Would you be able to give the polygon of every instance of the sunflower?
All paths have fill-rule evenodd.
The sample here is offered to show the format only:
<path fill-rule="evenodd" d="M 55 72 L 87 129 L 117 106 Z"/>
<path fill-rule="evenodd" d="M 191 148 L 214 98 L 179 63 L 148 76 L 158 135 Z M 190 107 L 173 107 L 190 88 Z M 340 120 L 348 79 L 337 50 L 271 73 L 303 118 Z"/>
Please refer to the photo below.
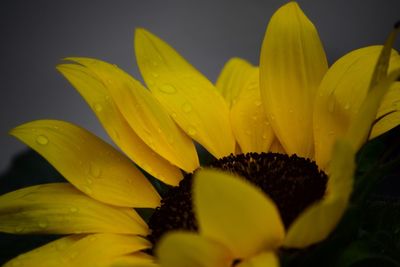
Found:
<path fill-rule="evenodd" d="M 351 151 L 358 149 L 365 140 L 380 103 L 379 117 L 390 113 L 374 125 L 370 138 L 398 125 L 397 110 L 393 111 L 393 104 L 400 96 L 391 86 L 387 97 L 381 101 L 385 91 L 399 75 L 398 71 L 386 77 L 373 72 L 382 47 L 369 47 L 354 51 L 343 57 L 328 70 L 325 55 L 316 30 L 294 1 L 278 9 L 271 19 L 262 48 L 260 67 L 255 67 L 240 59 L 228 61 L 215 86 L 210 82 L 165 42 L 144 29 L 137 29 L 135 35 L 135 53 L 139 68 L 147 87 L 114 65 L 99 60 L 87 58 L 69 58 L 57 67 L 88 103 L 113 141 L 123 152 L 119 151 L 82 128 L 67 122 L 52 120 L 33 121 L 17 127 L 10 133 L 45 157 L 69 182 L 28 187 L 0 196 L 0 231 L 17 234 L 42 233 L 63 234 L 67 236 L 11 260 L 6 266 L 18 265 L 23 266 L 151 266 L 156 264 L 151 256 L 141 252 L 153 246 L 145 237 L 154 232 L 165 232 L 175 228 L 191 228 L 186 219 L 193 219 L 191 212 L 191 189 L 183 186 L 191 183 L 191 174 L 200 166 L 195 146 L 197 142 L 217 159 L 214 166 L 254 166 L 258 170 L 267 168 L 270 157 L 276 162 L 276 173 L 287 170 L 298 172 L 309 169 L 313 173 L 308 182 L 321 188 L 320 193 L 303 205 L 314 205 L 305 212 L 297 210 L 287 223 L 290 227 L 285 239 L 285 246 L 303 247 L 321 240 L 330 233 L 346 207 L 351 188 L 351 179 L 346 179 L 338 185 L 338 195 L 332 194 L 338 201 L 337 206 L 320 199 L 335 183 L 334 174 L 335 164 L 329 161 L 334 141 L 344 134 L 350 142 Z M 166 220 L 160 229 L 145 222 L 133 208 L 156 208 L 154 222 L 164 210 L 181 213 L 177 225 L 170 225 Z M 320 231 L 306 231 L 301 238 L 293 234 L 304 228 L 309 221 L 301 218 L 318 218 L 320 211 L 335 217 L 333 222 L 320 224 Z M 166 184 L 175 186 L 160 205 L 161 196 L 132 161 L 143 170 Z M 180 210 L 166 204 L 175 191 L 177 196 L 190 196 L 181 202 L 188 210 Z M 390 59 L 389 71 L 400 64 L 397 53 L 389 51 L 383 59 Z M 274 205 L 262 195 L 263 202 L 272 210 Z M 329 180 L 322 170 L 332 170 Z M 376 83 L 376 90 L 368 90 L 371 82 Z M 280 154 L 264 153 L 269 151 L 280 152 Z M 315 159 L 319 167 L 314 163 L 308 159 Z M 380 67 L 388 65 L 383 62 Z"/>

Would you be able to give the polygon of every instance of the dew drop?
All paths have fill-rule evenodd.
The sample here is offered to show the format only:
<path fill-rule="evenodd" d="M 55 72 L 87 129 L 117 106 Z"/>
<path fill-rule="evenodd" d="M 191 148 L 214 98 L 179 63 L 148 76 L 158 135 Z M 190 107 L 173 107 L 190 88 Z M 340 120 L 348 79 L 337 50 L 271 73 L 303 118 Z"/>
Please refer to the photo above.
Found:
<path fill-rule="evenodd" d="M 189 113 L 192 109 L 192 108 L 191 104 L 187 103 L 185 103 L 182 105 L 182 109 L 185 113 Z"/>
<path fill-rule="evenodd" d="M 176 93 L 176 88 L 171 85 L 167 84 L 163 85 L 160 88 L 161 91 L 168 94 L 172 94 Z"/>
<path fill-rule="evenodd" d="M 197 132 L 195 128 L 191 127 L 189 127 L 188 132 L 189 135 L 194 136 L 196 133 Z"/>
<path fill-rule="evenodd" d="M 265 141 L 267 139 L 267 135 L 265 134 L 263 134 L 262 137 Z"/>
<path fill-rule="evenodd" d="M 103 110 L 103 106 L 101 104 L 97 103 L 95 103 L 94 106 L 93 106 L 96 112 L 101 112 Z"/>
<path fill-rule="evenodd" d="M 262 102 L 260 100 L 256 100 L 255 103 L 256 106 L 261 106 Z"/>
<path fill-rule="evenodd" d="M 114 135 L 115 139 L 118 139 L 119 141 L 120 137 L 119 132 L 116 130 L 114 130 Z"/>
<path fill-rule="evenodd" d="M 93 182 L 93 180 L 89 178 L 86 179 L 86 180 L 88 184 L 92 184 Z"/>
<path fill-rule="evenodd" d="M 41 145 L 46 145 L 50 142 L 49 141 L 47 137 L 43 135 L 39 135 L 36 139 L 36 142 Z"/>
<path fill-rule="evenodd" d="M 247 135 L 251 135 L 251 131 L 250 130 L 246 130 L 245 133 Z"/>
<path fill-rule="evenodd" d="M 15 229 L 15 233 L 22 233 L 23 232 L 25 228 L 22 226 L 17 226 Z"/>
<path fill-rule="evenodd" d="M 157 78 L 159 77 L 159 74 L 154 72 L 152 73 L 152 77 Z"/>
<path fill-rule="evenodd" d="M 172 113 L 171 115 L 173 119 L 174 117 L 174 120 L 177 116 L 177 114 L 176 113 Z"/>
<path fill-rule="evenodd" d="M 74 207 L 70 207 L 70 209 L 69 209 L 71 213 L 75 213 L 78 212 L 78 208 Z"/>
<path fill-rule="evenodd" d="M 328 135 L 332 136 L 333 134 L 334 136 L 335 132 L 331 130 L 331 131 L 328 132 Z"/>
<path fill-rule="evenodd" d="M 253 117 L 252 115 L 252 120 L 255 121 L 259 118 L 258 117 L 254 115 Z"/>
<path fill-rule="evenodd" d="M 38 226 L 43 229 L 44 229 L 48 227 L 48 222 L 46 221 L 40 221 L 39 223 L 38 221 Z"/>
<path fill-rule="evenodd" d="M 101 170 L 97 165 L 92 163 L 91 165 L 90 163 L 90 171 L 89 169 L 91 176 L 93 176 L 95 178 L 99 178 L 101 174 Z"/>
<path fill-rule="evenodd" d="M 350 105 L 348 102 L 344 107 L 345 110 L 349 110 L 350 109 Z"/>
<path fill-rule="evenodd" d="M 82 188 L 85 193 L 89 195 L 91 195 L 93 193 L 92 189 L 88 186 L 83 186 Z"/>

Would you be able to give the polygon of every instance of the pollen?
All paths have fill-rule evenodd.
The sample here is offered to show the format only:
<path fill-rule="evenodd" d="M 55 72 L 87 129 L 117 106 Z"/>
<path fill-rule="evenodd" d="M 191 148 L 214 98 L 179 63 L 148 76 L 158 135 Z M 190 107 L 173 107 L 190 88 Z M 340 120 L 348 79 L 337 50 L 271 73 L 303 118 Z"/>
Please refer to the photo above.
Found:
<path fill-rule="evenodd" d="M 243 177 L 258 187 L 274 201 L 278 208 L 285 228 L 288 228 L 302 211 L 313 203 L 323 198 L 327 183 L 328 177 L 323 171 L 319 170 L 317 165 L 311 160 L 299 157 L 296 155 L 289 156 L 285 154 L 273 153 L 249 153 L 245 154 L 233 155 L 216 160 L 206 167 L 223 170 Z M 182 230 L 197 231 L 198 227 L 193 211 L 191 190 L 193 175 L 188 173 L 177 187 L 173 187 L 162 201 L 161 206 L 156 209 L 149 222 L 149 226 L 152 231 L 148 238 L 155 245 L 165 232 L 173 230 Z"/>

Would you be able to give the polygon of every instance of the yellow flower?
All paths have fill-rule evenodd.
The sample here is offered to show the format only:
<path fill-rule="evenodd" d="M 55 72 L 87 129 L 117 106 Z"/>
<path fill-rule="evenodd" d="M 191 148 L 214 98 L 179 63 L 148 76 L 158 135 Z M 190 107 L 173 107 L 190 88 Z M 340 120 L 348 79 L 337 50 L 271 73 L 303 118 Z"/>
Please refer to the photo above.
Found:
<path fill-rule="evenodd" d="M 201 170 L 196 173 L 193 188 L 195 214 L 199 224 L 199 235 L 187 232 L 171 232 L 166 234 L 157 247 L 157 254 L 162 266 L 169 267 L 200 266 L 209 267 L 230 267 L 235 261 L 240 264 L 234 266 L 280 266 L 274 251 L 282 245 L 297 245 L 301 242 L 315 241 L 326 235 L 328 230 L 332 229 L 348 201 L 354 168 L 354 153 L 350 145 L 343 141 L 337 143 L 331 164 L 331 174 L 328 185 L 329 193 L 323 200 L 313 205 L 290 227 L 286 236 L 284 227 L 278 209 L 272 200 L 259 189 L 245 180 L 216 170 Z"/>
<path fill-rule="evenodd" d="M 354 51 L 343 57 L 327 71 L 326 59 L 315 28 L 295 3 L 291 2 L 277 11 L 271 20 L 263 45 L 259 70 L 242 60 L 234 59 L 227 64 L 215 86 L 186 61 L 170 46 L 144 29 L 137 29 L 135 36 L 135 51 L 138 65 L 148 89 L 114 65 L 90 58 L 69 58 L 57 68 L 71 83 L 88 103 L 111 138 L 124 154 L 82 128 L 66 122 L 53 120 L 33 121 L 15 128 L 11 133 L 46 158 L 69 182 L 28 187 L 0 196 L 0 231 L 14 234 L 49 233 L 70 235 L 18 257 L 5 265 L 36 266 L 151 266 L 155 264 L 151 257 L 141 252 L 152 245 L 143 237 L 149 234 L 148 226 L 133 208 L 154 208 L 160 205 L 160 196 L 132 161 L 148 173 L 169 185 L 177 185 L 183 177 L 182 170 L 188 174 L 200 167 L 194 141 L 200 144 L 218 159 L 237 153 L 277 151 L 289 154 L 295 153 L 306 158 L 316 159 L 321 169 L 331 170 L 327 196 L 301 214 L 286 233 L 283 246 L 303 247 L 321 240 L 328 235 L 342 215 L 351 192 L 351 153 L 347 153 L 337 167 L 333 160 L 327 168 L 334 140 L 343 135 L 352 142 L 348 151 L 356 151 L 366 139 L 384 93 L 399 75 L 399 70 L 386 77 L 372 75 L 381 47 L 369 47 Z M 373 126 L 373 137 L 399 124 L 397 109 Z M 391 111 L 394 101 L 400 99 L 400 94 L 391 87 L 378 112 L 378 117 Z M 277 212 L 271 202 L 261 194 L 248 193 L 249 201 L 256 197 L 269 212 L 257 214 L 261 219 Z M 254 244 L 249 240 L 249 250 L 235 251 L 235 257 L 246 257 L 260 250 L 261 243 Z M 389 70 L 399 66 L 399 56 L 393 51 Z M 284 235 L 272 228 L 258 240 L 270 240 L 269 231 Z M 310 218 L 320 222 L 314 229 L 308 229 Z M 276 260 L 272 254 L 260 254 L 261 258 Z M 345 175 L 335 178 L 335 169 L 343 171 Z M 326 214 L 334 218 L 327 222 L 320 216 Z M 283 242 L 281 237 L 275 245 L 262 243 L 270 248 Z M 369 81 L 378 83 L 369 91 Z M 199 176 L 209 177 L 214 174 L 205 172 Z M 235 238 L 246 236 L 242 230 Z M 350 167 L 342 170 L 342 162 Z M 256 189 L 246 186 L 251 193 Z M 232 184 L 227 177 L 227 185 Z"/>

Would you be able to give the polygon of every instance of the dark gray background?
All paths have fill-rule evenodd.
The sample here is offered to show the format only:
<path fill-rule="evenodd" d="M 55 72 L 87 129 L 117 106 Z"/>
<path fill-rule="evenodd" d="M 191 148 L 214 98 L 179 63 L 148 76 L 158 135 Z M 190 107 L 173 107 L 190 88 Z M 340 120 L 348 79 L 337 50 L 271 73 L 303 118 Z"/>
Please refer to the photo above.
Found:
<path fill-rule="evenodd" d="M 109 1 L 36 1 L 2 0 L 0 6 L 0 88 L 1 92 L 0 113 L 0 172 L 8 166 L 13 155 L 26 147 L 6 134 L 9 129 L 30 120 L 47 118 L 67 120 L 82 126 L 105 138 L 105 135 L 89 108 L 74 90 L 55 70 L 55 65 L 65 56 L 83 56 L 99 58 L 116 64 L 137 77 L 138 73 L 133 52 L 133 32 L 135 27 L 145 27 L 170 43 L 195 66 L 214 82 L 225 60 L 233 56 L 240 56 L 257 65 L 260 47 L 268 20 L 274 11 L 287 1 L 270 0 L 178 1 L 153 0 Z M 400 0 L 368 0 L 313 1 L 299 1 L 302 8 L 317 27 L 331 63 L 346 52 L 364 46 L 382 43 L 396 20 L 400 20 Z M 395 46 L 399 49 L 399 41 Z"/>

